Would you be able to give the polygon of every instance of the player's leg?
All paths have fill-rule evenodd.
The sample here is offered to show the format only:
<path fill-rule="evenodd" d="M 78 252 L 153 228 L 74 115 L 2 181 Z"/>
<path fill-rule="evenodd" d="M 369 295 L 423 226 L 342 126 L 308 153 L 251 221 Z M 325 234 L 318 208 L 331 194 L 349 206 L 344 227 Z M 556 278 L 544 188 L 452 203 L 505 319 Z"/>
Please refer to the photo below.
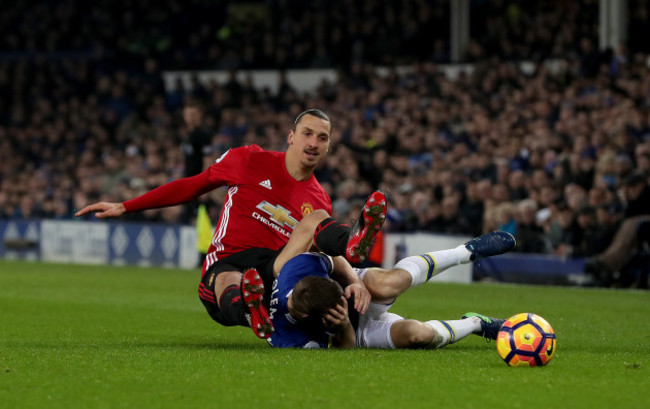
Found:
<path fill-rule="evenodd" d="M 398 349 L 411 348 L 424 348 L 439 340 L 440 336 L 432 327 L 416 320 L 404 319 L 392 324 L 390 328 L 390 335 L 393 346 Z"/>
<path fill-rule="evenodd" d="M 499 330 L 506 320 L 492 317 L 472 312 L 468 312 L 461 317 L 461 321 L 474 320 L 480 324 L 480 331 L 474 333 L 483 337 L 489 339 L 496 340 L 498 335 Z"/>
<path fill-rule="evenodd" d="M 366 319 L 361 318 L 358 329 L 357 340 L 358 346 L 370 348 L 398 349 L 417 348 L 437 349 L 459 341 L 472 334 L 483 335 L 484 331 L 481 318 L 474 316 L 459 320 L 434 320 L 423 322 L 404 318 L 389 312 L 385 312 L 377 316 Z"/>
<path fill-rule="evenodd" d="M 451 249 L 430 252 L 415 256 L 409 256 L 397 262 L 393 269 L 389 270 L 374 268 L 367 269 L 363 276 L 364 283 L 373 297 L 373 301 L 385 303 L 390 302 L 409 288 L 426 282 L 436 275 L 456 265 L 468 263 L 477 259 L 502 254 L 514 248 L 516 243 L 514 238 L 511 234 L 500 231 L 495 231 L 475 238 L 455 248 Z"/>
<path fill-rule="evenodd" d="M 494 340 L 503 321 L 473 313 L 467 313 L 459 320 L 432 320 L 425 322 L 404 319 L 387 311 L 390 306 L 377 304 L 379 300 L 387 304 L 410 287 L 424 283 L 437 274 L 454 265 L 504 253 L 512 249 L 516 244 L 514 237 L 508 233 L 498 231 L 479 236 L 453 249 L 431 252 L 416 256 L 408 257 L 398 262 L 392 270 L 373 268 L 364 270 L 360 275 L 374 299 L 365 317 L 361 316 L 357 334 L 359 346 L 382 348 L 440 348 L 452 343 L 457 342 L 471 334 L 476 334 Z"/>
<path fill-rule="evenodd" d="M 398 262 L 393 269 L 389 270 L 378 268 L 368 268 L 362 271 L 360 277 L 372 297 L 373 303 L 390 304 L 401 294 L 411 287 L 419 285 L 427 281 L 436 274 L 458 263 L 458 258 L 465 258 L 469 261 L 469 253 L 462 245 L 457 248 L 427 253 L 417 256 L 408 257 Z"/>
<path fill-rule="evenodd" d="M 317 226 L 314 236 L 314 242 L 321 251 L 332 256 L 345 256 L 350 263 L 359 263 L 367 257 L 370 248 L 386 217 L 387 203 L 385 195 L 379 191 L 375 191 L 368 197 L 356 222 L 352 227 L 339 222 L 332 218 L 325 219 Z"/>
<path fill-rule="evenodd" d="M 458 341 L 472 334 L 479 334 L 482 330 L 481 319 L 477 317 L 470 317 L 465 319 L 444 321 L 440 320 L 434 320 L 423 322 L 404 318 L 396 314 L 388 312 L 390 305 L 372 303 L 365 315 L 360 316 L 357 328 L 357 347 L 392 349 L 413 348 L 425 348 L 436 349 Z"/>
<path fill-rule="evenodd" d="M 221 325 L 230 326 L 238 325 L 251 327 L 258 337 L 263 338 L 270 336 L 273 330 L 266 306 L 266 298 L 270 298 L 270 291 L 273 279 L 272 272 L 267 267 L 278 253 L 268 249 L 249 249 L 233 255 L 212 265 L 202 278 L 199 288 L 199 295 L 204 306 L 211 317 Z M 266 288 L 269 293 L 267 297 Z"/>
<path fill-rule="evenodd" d="M 451 249 L 430 252 L 415 256 L 408 257 L 399 261 L 393 268 L 407 271 L 411 277 L 410 287 L 422 284 L 428 281 L 434 276 L 456 265 L 468 263 L 483 258 L 502 254 L 511 250 L 515 247 L 516 243 L 515 238 L 509 233 L 501 231 L 494 231 L 472 239 L 466 243 Z M 404 291 L 405 287 L 400 290 Z"/>
<path fill-rule="evenodd" d="M 202 278 L 198 290 L 199 296 L 209 315 L 217 322 L 225 326 L 232 326 L 236 325 L 249 326 L 246 318 L 247 308 L 241 297 L 241 285 L 242 273 L 233 266 L 217 265 L 213 265 L 205 274 Z"/>
<path fill-rule="evenodd" d="M 277 257 L 273 264 L 273 272 L 276 277 L 284 265 L 288 261 L 292 258 L 300 254 L 311 250 L 314 245 L 314 233 L 320 223 L 329 217 L 328 213 L 323 210 L 317 210 L 304 216 L 293 231 L 289 240 Z"/>
<path fill-rule="evenodd" d="M 359 275 L 367 289 L 371 295 L 373 303 L 388 304 L 392 303 L 396 298 L 411 286 L 412 277 L 406 270 L 400 269 L 396 269 L 388 270 L 374 267 L 366 269 Z"/>
<path fill-rule="evenodd" d="M 242 299 L 248 309 L 249 315 L 247 316 L 251 328 L 259 338 L 269 338 L 274 331 L 273 324 L 267 309 L 264 303 L 265 287 L 261 274 L 254 268 L 250 268 L 242 273 L 241 289 Z M 237 308 L 238 312 L 242 309 Z"/>
<path fill-rule="evenodd" d="M 475 314 L 477 315 L 466 315 L 460 320 L 432 320 L 424 322 L 413 320 L 403 320 L 394 323 L 391 328 L 391 339 L 396 348 L 424 348 L 437 349 L 459 341 L 472 334 L 478 335 L 492 339 L 496 339 L 496 335 L 504 320 L 500 320 Z"/>
<path fill-rule="evenodd" d="M 221 271 L 214 279 L 214 284 L 213 286 L 214 292 L 217 296 L 217 304 L 220 309 L 221 307 L 221 298 L 227 290 L 235 287 L 239 289 L 242 279 L 242 272 L 237 270 L 233 270 L 231 271 Z"/>
<path fill-rule="evenodd" d="M 215 298 L 217 302 L 215 311 L 218 311 L 221 321 L 216 320 L 226 326 L 232 325 L 249 326 L 258 338 L 267 338 L 273 333 L 273 326 L 264 303 L 264 284 L 261 276 L 255 268 L 248 268 L 243 274 L 238 271 L 224 271 L 216 276 L 214 287 Z"/>
<path fill-rule="evenodd" d="M 431 320 L 421 323 L 422 324 L 432 329 L 435 335 L 430 344 L 426 345 L 427 348 L 441 348 L 445 346 L 459 341 L 472 334 L 480 335 L 483 331 L 483 328 L 481 319 L 477 317 L 466 317 L 465 319 L 455 320 Z"/>
<path fill-rule="evenodd" d="M 301 253 L 310 250 L 314 247 L 331 256 L 345 256 L 351 262 L 361 261 L 367 254 L 374 239 L 385 219 L 386 209 L 386 199 L 383 193 L 377 191 L 369 196 L 356 223 L 352 228 L 345 224 L 339 222 L 332 218 L 323 210 L 317 210 L 305 216 L 294 230 L 289 241 L 274 262 L 273 269 L 275 275 L 279 274 L 282 267 L 287 261 Z"/>

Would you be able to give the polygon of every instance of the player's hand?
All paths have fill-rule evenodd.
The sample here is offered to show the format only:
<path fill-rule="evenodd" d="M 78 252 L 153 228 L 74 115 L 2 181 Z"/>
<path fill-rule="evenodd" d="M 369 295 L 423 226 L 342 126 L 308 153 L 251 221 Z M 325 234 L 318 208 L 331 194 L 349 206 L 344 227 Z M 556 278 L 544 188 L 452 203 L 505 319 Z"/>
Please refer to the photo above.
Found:
<path fill-rule="evenodd" d="M 332 347 L 337 348 L 353 348 L 356 344 L 356 334 L 349 319 L 348 312 L 348 307 L 347 300 L 342 295 L 341 300 L 341 304 L 338 304 L 335 308 L 331 308 L 323 317 L 323 324 L 327 327 L 335 331 L 334 336 L 332 339 Z"/>
<path fill-rule="evenodd" d="M 323 317 L 323 323 L 326 327 L 337 330 L 345 327 L 350 323 L 348 313 L 348 306 L 346 298 L 341 296 L 342 302 L 335 307 L 330 309 Z"/>
<path fill-rule="evenodd" d="M 86 206 L 80 210 L 75 213 L 76 217 L 82 216 L 89 213 L 94 212 L 96 217 L 99 218 L 118 217 L 125 213 L 126 209 L 122 203 L 104 202 L 97 203 Z"/>
<path fill-rule="evenodd" d="M 358 281 L 349 285 L 345 289 L 345 297 L 349 298 L 354 294 L 354 306 L 355 310 L 364 315 L 369 306 L 371 300 L 371 296 L 369 292 L 365 286 L 362 281 Z"/>

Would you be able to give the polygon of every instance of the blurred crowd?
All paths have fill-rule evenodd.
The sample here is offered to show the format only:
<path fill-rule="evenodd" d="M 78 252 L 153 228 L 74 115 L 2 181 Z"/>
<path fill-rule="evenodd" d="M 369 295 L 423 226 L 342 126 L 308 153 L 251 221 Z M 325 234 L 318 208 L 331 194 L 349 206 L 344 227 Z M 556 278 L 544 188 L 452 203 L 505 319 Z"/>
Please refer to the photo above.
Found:
<path fill-rule="evenodd" d="M 336 218 L 354 219 L 368 193 L 380 187 L 390 196 L 388 231 L 476 235 L 495 229 L 511 231 L 519 240 L 517 251 L 575 256 L 592 256 L 607 248 L 624 219 L 650 212 L 650 75 L 647 42 L 633 41 L 605 53 L 597 50 L 597 2 L 501 2 L 471 1 L 472 8 L 487 13 L 484 22 L 471 25 L 476 33 L 467 54 L 475 69 L 452 79 L 443 74 L 438 63 L 448 62 L 448 1 L 411 0 L 403 2 L 344 1 L 338 2 L 283 0 L 262 2 L 166 1 L 166 7 L 153 6 L 153 1 L 127 2 L 66 0 L 59 2 L 16 2 L 0 15 L 0 215 L 0 219 L 56 218 L 73 219 L 74 211 L 94 201 L 122 201 L 204 168 L 229 148 L 253 143 L 272 150 L 286 150 L 286 137 L 295 116 L 307 107 L 317 107 L 329 114 L 333 122 L 332 149 L 316 174 L 332 198 Z M 317 89 L 303 94 L 285 79 L 276 93 L 236 78 L 237 69 L 334 66 L 339 74 L 336 82 L 323 81 Z M 231 80 L 165 90 L 161 70 L 177 68 L 229 69 Z M 194 206 L 179 206 L 129 215 L 132 220 L 192 223 Z M 630 33 L 643 33 L 648 25 L 648 1 L 630 0 Z M 219 189 L 203 198 L 215 222 L 226 193 Z M 517 63 L 521 58 L 534 62 L 534 71 L 522 71 Z M 397 64 L 409 64 L 407 71 L 393 68 Z M 376 66 L 390 67 L 382 76 Z"/>
<path fill-rule="evenodd" d="M 145 59 L 152 58 L 165 70 L 187 69 L 320 68 L 334 67 L 348 69 L 353 63 L 370 62 L 376 65 L 410 64 L 426 60 L 442 63 L 450 63 L 450 0 L 410 0 L 388 1 L 360 0 L 240 0 L 236 1 L 222 0 L 98 0 L 91 3 L 81 0 L 42 1 L 26 0 L 4 5 L 0 17 L 0 55 L 7 57 L 46 55 L 50 58 L 100 58 L 105 65 L 118 65 L 137 70 Z M 540 61 L 550 58 L 563 58 L 581 53 L 584 38 L 595 44 L 598 37 L 598 0 L 565 1 L 558 0 L 470 0 L 470 44 L 465 60 L 474 61 L 497 55 L 506 60 L 527 60 Z M 629 0 L 629 47 L 636 51 L 649 52 L 648 0 Z"/>

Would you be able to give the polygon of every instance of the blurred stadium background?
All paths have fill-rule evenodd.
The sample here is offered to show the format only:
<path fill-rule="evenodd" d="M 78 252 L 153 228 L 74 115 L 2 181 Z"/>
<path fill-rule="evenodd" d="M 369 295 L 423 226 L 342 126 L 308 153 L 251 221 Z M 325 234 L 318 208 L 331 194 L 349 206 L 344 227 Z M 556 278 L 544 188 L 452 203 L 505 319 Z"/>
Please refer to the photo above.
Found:
<path fill-rule="evenodd" d="M 282 150 L 294 116 L 307 107 L 321 107 L 334 121 L 332 149 L 316 175 L 333 199 L 335 217 L 353 219 L 367 194 L 378 187 L 389 193 L 389 221 L 371 262 L 391 263 L 402 254 L 437 248 L 498 228 L 510 231 L 519 239 L 516 253 L 485 261 L 448 279 L 589 284 L 592 276 L 584 273 L 584 261 L 608 249 L 624 219 L 650 213 L 648 182 L 650 172 L 650 2 L 646 0 L 609 1 L 353 0 L 327 1 L 271 0 L 266 1 L 154 0 L 125 1 L 3 1 L 0 14 L 0 258 L 51 261 L 192 267 L 196 265 L 195 204 L 135 214 L 114 222 L 74 219 L 75 210 L 98 200 L 123 201 L 209 165 L 230 147 L 254 143 L 268 149 Z M 647 224 L 610 285 L 647 288 L 649 261 Z M 218 190 L 201 198 L 215 224 L 223 202 L 224 192 Z M 203 112 L 197 127 L 183 117 L 184 108 L 197 103 Z M 630 192 L 640 184 L 639 195 Z"/>

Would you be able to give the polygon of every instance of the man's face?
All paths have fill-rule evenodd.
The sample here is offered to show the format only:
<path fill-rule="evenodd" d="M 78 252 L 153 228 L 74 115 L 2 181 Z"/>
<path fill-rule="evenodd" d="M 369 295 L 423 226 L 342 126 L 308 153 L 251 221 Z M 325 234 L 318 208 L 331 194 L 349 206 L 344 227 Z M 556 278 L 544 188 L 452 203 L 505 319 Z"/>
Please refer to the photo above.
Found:
<path fill-rule="evenodd" d="M 640 184 L 630 185 L 624 187 L 623 192 L 626 200 L 628 201 L 632 200 L 636 200 L 640 195 L 643 190 L 644 186 L 642 183 Z"/>
<path fill-rule="evenodd" d="M 289 147 L 287 151 L 288 154 L 297 157 L 303 166 L 311 168 L 315 167 L 327 152 L 329 147 L 331 126 L 330 122 L 312 115 L 307 114 L 303 116 L 295 127 L 295 130 L 290 131 L 288 138 Z"/>
<path fill-rule="evenodd" d="M 202 117 L 201 112 L 197 107 L 190 106 L 183 109 L 183 117 L 186 124 L 191 127 L 195 127 L 200 125 Z"/>

